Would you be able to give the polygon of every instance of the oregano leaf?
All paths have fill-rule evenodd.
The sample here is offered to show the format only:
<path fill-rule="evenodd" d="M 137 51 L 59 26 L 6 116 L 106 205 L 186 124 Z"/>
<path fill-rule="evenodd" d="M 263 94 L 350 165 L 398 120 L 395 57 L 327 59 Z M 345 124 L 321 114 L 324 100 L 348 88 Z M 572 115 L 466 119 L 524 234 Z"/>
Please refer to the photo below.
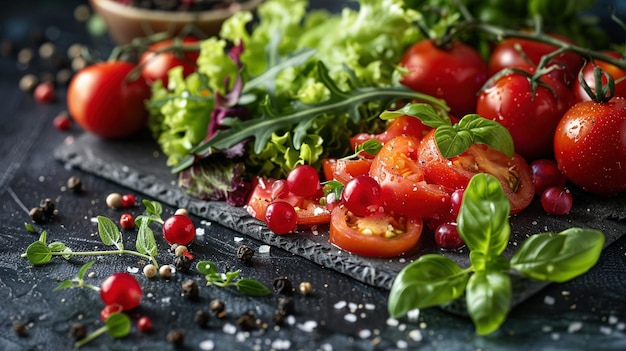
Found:
<path fill-rule="evenodd" d="M 115 223 L 110 219 L 106 217 L 102 216 L 97 216 L 97 222 L 99 235 L 101 240 L 104 244 L 109 246 L 114 245 L 118 246 L 121 242 L 121 233 L 119 229 Z"/>
<path fill-rule="evenodd" d="M 28 246 L 26 250 L 26 257 L 32 264 L 36 265 L 40 265 L 48 263 L 51 260 L 52 256 L 50 248 L 41 241 L 35 241 Z"/>
<path fill-rule="evenodd" d="M 242 293 L 249 296 L 265 296 L 271 294 L 271 290 L 264 285 L 260 282 L 256 280 L 252 279 L 240 279 L 235 283 L 238 290 Z"/>
<path fill-rule="evenodd" d="M 149 221 L 142 221 L 138 230 L 136 242 L 136 247 L 138 252 L 154 257 L 157 255 L 158 249 L 154 235 L 153 231 L 149 226 Z"/>

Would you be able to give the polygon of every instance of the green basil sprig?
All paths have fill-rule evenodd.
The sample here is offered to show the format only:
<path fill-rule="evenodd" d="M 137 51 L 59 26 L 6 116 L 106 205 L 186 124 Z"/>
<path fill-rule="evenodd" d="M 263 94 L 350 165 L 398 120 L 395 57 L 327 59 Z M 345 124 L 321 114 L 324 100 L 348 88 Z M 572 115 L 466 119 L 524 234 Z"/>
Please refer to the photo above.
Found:
<path fill-rule="evenodd" d="M 457 123 L 453 124 L 447 115 L 438 114 L 435 110 L 432 105 L 424 103 L 410 103 L 397 110 L 393 111 L 385 111 L 379 116 L 386 120 L 393 119 L 402 115 L 407 115 L 418 118 L 426 125 L 435 129 L 435 140 L 439 150 L 445 158 L 450 158 L 459 155 L 473 144 L 478 143 L 485 144 L 495 149 L 500 151 L 506 155 L 512 157 L 514 153 L 514 145 L 513 140 L 508 130 L 498 122 L 484 118 L 476 114 L 469 114 L 465 116 Z"/>
<path fill-rule="evenodd" d="M 526 277 L 544 281 L 563 282 L 585 273 L 597 263 L 606 238 L 600 230 L 572 228 L 559 233 L 544 233 L 532 235 L 523 243 L 510 260 L 502 255 L 508 243 L 510 232 L 508 200 L 498 180 L 490 174 L 479 173 L 471 179 L 465 191 L 460 212 L 457 220 L 459 233 L 470 251 L 470 267 L 464 269 L 447 257 L 435 254 L 429 254 L 422 256 L 402 269 L 393 282 L 388 300 L 388 310 L 391 316 L 400 317 L 413 309 L 430 307 L 447 303 L 465 296 L 468 313 L 476 328 L 477 334 L 488 334 L 498 329 L 505 319 L 511 307 L 512 289 L 510 273 L 516 271 Z"/>

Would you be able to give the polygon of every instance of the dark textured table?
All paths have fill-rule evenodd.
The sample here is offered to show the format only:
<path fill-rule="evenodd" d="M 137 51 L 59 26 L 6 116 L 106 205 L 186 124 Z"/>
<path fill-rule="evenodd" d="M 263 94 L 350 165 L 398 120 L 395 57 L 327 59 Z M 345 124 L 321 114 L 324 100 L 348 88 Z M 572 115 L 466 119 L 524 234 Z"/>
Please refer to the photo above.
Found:
<path fill-rule="evenodd" d="M 387 289 L 373 286 L 274 246 L 266 253 L 257 252 L 264 242 L 199 217 L 193 217 L 197 227 L 205 231 L 191 247 L 197 257 L 213 261 L 225 270 L 241 269 L 243 277 L 254 278 L 270 286 L 275 277 L 286 276 L 296 285 L 305 280 L 312 284 L 314 292 L 310 296 L 293 295 L 295 311 L 283 326 L 275 326 L 272 320 L 277 304 L 277 294 L 259 298 L 247 297 L 233 290 L 203 285 L 204 278 L 195 272 L 175 274 L 171 280 L 148 279 L 136 273 L 145 291 L 141 306 L 128 314 L 134 319 L 141 315 L 150 316 L 155 324 L 152 333 L 142 334 L 134 327 L 129 336 L 118 340 L 104 335 L 89 344 L 84 349 L 120 350 L 171 349 L 165 338 L 168 331 L 180 328 L 187 330 L 183 350 L 384 350 L 405 349 L 436 350 L 626 350 L 626 236 L 622 236 L 605 249 L 599 263 L 585 275 L 564 284 L 551 284 L 514 308 L 500 330 L 489 336 L 475 336 L 471 320 L 436 308 L 420 311 L 419 315 L 400 320 L 390 319 L 386 311 Z M 64 350 L 72 348 L 73 340 L 69 335 L 70 326 L 79 321 L 92 331 L 102 325 L 98 314 L 103 306 L 97 293 L 83 289 L 52 291 L 59 281 L 73 277 L 86 258 L 75 257 L 68 261 L 56 257 L 49 265 L 34 267 L 19 256 L 37 236 L 25 230 L 24 223 L 31 222 L 27 212 L 45 198 L 53 198 L 59 211 L 55 219 L 34 227 L 48 232 L 48 241 L 61 240 L 76 250 L 101 247 L 92 218 L 100 214 L 117 220 L 123 211 L 109 209 L 104 202 L 110 192 L 135 193 L 139 200 L 152 197 L 90 172 L 83 171 L 54 157 L 54 150 L 65 144 L 89 141 L 76 126 L 67 133 L 52 128 L 52 119 L 65 108 L 62 88 L 57 103 L 40 104 L 18 89 L 17 81 L 26 71 L 16 65 L 14 55 L 0 60 L 0 302 L 0 350 Z M 75 42 L 101 46 L 85 34 L 85 25 L 74 20 L 71 12 L 80 1 L 42 1 L 36 3 L 11 2 L 0 16 L 0 34 L 18 43 L 31 43 L 34 28 L 44 35 L 53 35 L 60 48 Z M 143 266 L 131 256 L 113 257 L 96 257 L 95 276 L 86 279 L 96 285 L 109 274 L 119 271 L 135 271 Z M 207 327 L 201 328 L 192 321 L 197 310 L 208 310 L 209 301 L 216 298 L 226 301 L 228 316 L 223 319 L 211 318 Z M 236 324 L 236 317 L 251 310 L 265 327 L 244 332 Z M 180 284 L 188 278 L 200 283 L 200 297 L 196 301 L 180 295 Z M 234 255 L 242 243 L 256 250 L 252 265 L 244 265 Z M 66 190 L 66 181 L 71 175 L 82 179 L 85 191 L 79 194 Z M 170 262 L 171 258 L 159 237 L 159 262 Z M 618 231 L 626 232 L 625 224 L 610 220 L 605 225 Z M 21 336 L 13 330 L 18 322 L 26 325 L 26 335 Z M 124 231 L 126 246 L 133 247 L 134 233 Z M 142 212 L 141 206 L 129 210 L 134 216 Z M 165 214 L 173 214 L 175 207 L 165 206 Z M 566 225 L 572 220 L 565 217 L 560 220 Z"/>

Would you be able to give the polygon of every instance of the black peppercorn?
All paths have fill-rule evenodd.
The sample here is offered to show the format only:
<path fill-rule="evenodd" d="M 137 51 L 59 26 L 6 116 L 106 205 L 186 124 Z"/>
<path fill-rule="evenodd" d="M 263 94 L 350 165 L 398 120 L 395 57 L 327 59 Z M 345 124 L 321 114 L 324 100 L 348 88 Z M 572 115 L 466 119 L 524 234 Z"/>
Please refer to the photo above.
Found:
<path fill-rule="evenodd" d="M 194 299 L 198 298 L 199 294 L 199 289 L 198 285 L 194 280 L 188 279 L 183 282 L 181 286 L 181 295 L 186 296 L 192 299 Z"/>
<path fill-rule="evenodd" d="M 272 319 L 275 325 L 283 325 L 287 316 L 287 315 L 284 311 L 278 310 L 276 310 L 274 314 Z"/>
<path fill-rule="evenodd" d="M 278 297 L 277 302 L 277 307 L 278 311 L 282 311 L 283 312 L 287 315 L 293 314 L 295 310 L 294 305 L 293 299 L 290 297 L 281 296 L 283 297 Z"/>
<path fill-rule="evenodd" d="M 192 260 L 188 257 L 185 255 L 181 255 L 183 256 L 176 256 L 174 259 L 174 265 L 177 271 L 185 272 L 189 272 L 192 262 Z"/>
<path fill-rule="evenodd" d="M 253 312 L 252 311 L 248 311 L 248 312 L 241 314 L 236 320 L 236 324 L 243 330 L 249 330 L 256 329 L 258 326 Z"/>
<path fill-rule="evenodd" d="M 28 335 L 26 323 L 18 322 L 14 324 L 13 329 L 18 337 L 25 337 Z"/>
<path fill-rule="evenodd" d="M 55 205 L 52 199 L 48 198 L 46 198 L 40 202 L 40 206 L 46 216 L 50 217 L 54 215 L 55 213 Z"/>
<path fill-rule="evenodd" d="M 273 280 L 273 287 L 275 292 L 279 294 L 288 295 L 292 295 L 293 291 L 293 287 L 291 281 L 286 277 L 278 277 Z"/>
<path fill-rule="evenodd" d="M 246 245 L 243 245 L 238 248 L 237 253 L 237 258 L 246 264 L 251 264 L 254 253 L 254 250 Z"/>
<path fill-rule="evenodd" d="M 87 335 L 87 329 L 83 324 L 79 323 L 75 323 L 71 325 L 69 333 L 75 340 L 79 340 L 84 339 Z"/>
<path fill-rule="evenodd" d="M 194 316 L 194 321 L 199 327 L 204 328 L 206 327 L 209 321 L 210 314 L 207 312 L 203 310 L 197 310 Z"/>
<path fill-rule="evenodd" d="M 213 313 L 220 318 L 224 316 L 225 308 L 225 302 L 221 300 L 217 299 L 213 299 L 210 303 L 209 307 L 212 313 Z"/>
<path fill-rule="evenodd" d="M 185 334 L 184 330 L 180 329 L 176 329 L 168 332 L 166 338 L 167 342 L 176 346 L 181 346 L 184 344 L 185 338 Z"/>
<path fill-rule="evenodd" d="M 44 212 L 40 207 L 37 207 L 30 209 L 29 214 L 30 217 L 34 222 L 39 223 L 43 222 L 44 218 Z"/>

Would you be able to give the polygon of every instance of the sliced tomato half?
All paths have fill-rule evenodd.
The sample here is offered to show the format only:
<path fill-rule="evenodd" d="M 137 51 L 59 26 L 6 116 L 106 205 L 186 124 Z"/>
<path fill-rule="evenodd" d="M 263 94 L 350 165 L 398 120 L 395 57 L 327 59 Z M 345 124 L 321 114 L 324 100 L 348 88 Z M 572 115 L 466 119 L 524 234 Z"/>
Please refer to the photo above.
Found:
<path fill-rule="evenodd" d="M 417 245 L 421 236 L 423 225 L 421 219 L 389 214 L 380 212 L 364 217 L 359 217 L 351 213 L 343 206 L 337 206 L 332 212 L 329 241 L 343 250 L 359 255 L 370 257 L 394 257 L 410 251 Z"/>
<path fill-rule="evenodd" d="M 511 205 L 511 213 L 518 213 L 529 205 L 534 196 L 534 185 L 532 181 L 532 170 L 523 157 L 516 154 L 511 158 L 499 151 L 483 144 L 474 144 L 467 150 L 460 155 L 447 159 L 442 156 L 436 144 L 433 130 L 425 136 L 419 148 L 418 157 L 426 181 L 443 185 L 453 189 L 465 188 L 472 177 L 478 173 L 488 173 L 498 178 Z"/>
<path fill-rule="evenodd" d="M 268 206 L 275 201 L 283 201 L 289 203 L 295 208 L 298 215 L 297 225 L 302 226 L 309 226 L 330 223 L 330 211 L 324 206 L 320 204 L 320 198 L 321 194 L 308 198 L 301 197 L 289 192 L 285 194 L 277 195 L 273 189 L 273 185 L 277 180 L 264 177 L 257 177 L 255 181 L 253 190 L 245 207 L 247 212 L 252 216 L 260 220 L 265 222 L 265 213 Z"/>
<path fill-rule="evenodd" d="M 399 136 L 386 143 L 373 160 L 370 170 L 370 175 L 379 182 L 381 187 L 382 205 L 387 211 L 411 217 L 426 218 L 438 217 L 443 213 L 449 212 L 450 206 L 450 190 L 441 185 L 428 183 L 424 177 L 424 173 L 417 160 L 417 152 L 420 141 L 412 137 L 404 136 Z"/>
<path fill-rule="evenodd" d="M 336 180 L 344 184 L 345 184 L 350 180 L 355 177 L 369 174 L 370 167 L 372 163 L 372 159 L 367 158 L 345 159 L 340 159 L 328 158 L 323 161 L 323 170 L 326 180 Z"/>

